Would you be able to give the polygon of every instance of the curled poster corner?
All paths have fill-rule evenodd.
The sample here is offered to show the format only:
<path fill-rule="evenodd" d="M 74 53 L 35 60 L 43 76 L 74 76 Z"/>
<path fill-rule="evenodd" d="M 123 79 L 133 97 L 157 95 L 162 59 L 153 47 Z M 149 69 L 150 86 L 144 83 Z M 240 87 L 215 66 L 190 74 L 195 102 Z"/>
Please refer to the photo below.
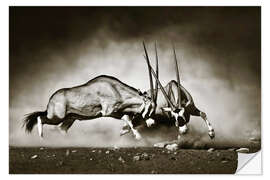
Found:
<path fill-rule="evenodd" d="M 259 152 L 247 154 L 248 153 L 238 153 L 238 164 L 236 172 L 236 174 L 243 175 L 249 175 L 247 174 L 254 175 L 258 175 L 262 174 L 261 159 L 261 151 L 259 151 Z"/>

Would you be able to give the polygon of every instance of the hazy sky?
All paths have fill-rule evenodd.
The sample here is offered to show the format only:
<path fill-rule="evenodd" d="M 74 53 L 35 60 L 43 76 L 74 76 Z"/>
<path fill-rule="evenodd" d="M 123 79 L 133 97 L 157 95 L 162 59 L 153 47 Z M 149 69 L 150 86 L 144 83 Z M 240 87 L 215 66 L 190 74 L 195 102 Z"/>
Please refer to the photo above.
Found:
<path fill-rule="evenodd" d="M 26 134 L 21 127 L 24 114 L 40 110 L 45 110 L 50 96 L 58 89 L 79 85 L 101 74 L 111 75 L 132 86 L 144 90 L 149 89 L 147 68 L 143 57 L 142 41 L 145 40 L 151 57 L 154 57 L 154 41 L 158 42 L 160 65 L 160 80 L 164 85 L 170 80 L 175 78 L 171 46 L 171 42 L 175 43 L 181 73 L 182 83 L 191 93 L 197 106 L 202 110 L 206 112 L 216 131 L 217 141 L 222 139 L 245 138 L 245 133 L 254 130 L 253 134 L 260 137 L 261 85 L 261 35 L 260 8 L 256 7 L 126 7 L 119 8 L 115 7 L 104 8 L 100 7 L 91 8 L 83 7 L 44 7 L 40 8 L 34 7 L 10 7 L 10 62 L 9 66 L 10 78 L 10 115 L 9 119 L 10 145 L 59 145 L 59 141 L 66 145 L 94 145 L 129 144 L 130 137 L 118 137 L 122 122 L 112 119 L 106 120 L 102 119 L 75 123 L 67 136 L 62 136 L 54 129 L 50 127 L 45 127 L 45 141 L 39 142 L 36 130 L 30 135 Z M 207 135 L 207 129 L 200 118 L 193 117 L 190 122 L 196 129 Z M 97 137 L 101 139 L 99 144 L 95 144 Z"/>

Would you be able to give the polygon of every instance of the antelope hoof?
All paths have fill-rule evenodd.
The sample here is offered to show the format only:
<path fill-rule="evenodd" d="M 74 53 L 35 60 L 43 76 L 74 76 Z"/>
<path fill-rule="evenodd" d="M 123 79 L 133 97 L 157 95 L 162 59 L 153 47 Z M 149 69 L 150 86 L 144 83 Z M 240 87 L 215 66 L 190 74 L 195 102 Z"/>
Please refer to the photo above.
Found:
<path fill-rule="evenodd" d="M 121 130 L 120 132 L 120 136 L 122 136 L 130 132 L 131 131 L 127 129 L 125 130 Z"/>
<path fill-rule="evenodd" d="M 155 124 L 155 120 L 151 119 L 147 119 L 146 122 L 147 127 L 150 127 L 154 125 Z"/>
<path fill-rule="evenodd" d="M 67 134 L 67 130 L 60 129 L 60 133 L 64 136 L 68 135 Z"/>
<path fill-rule="evenodd" d="M 213 139 L 215 137 L 215 133 L 213 129 L 211 130 L 209 130 L 208 134 L 211 139 Z"/>
<path fill-rule="evenodd" d="M 135 135 L 135 139 L 137 140 L 141 140 L 142 138 L 140 134 L 139 133 L 135 133 L 137 134 L 133 134 Z"/>

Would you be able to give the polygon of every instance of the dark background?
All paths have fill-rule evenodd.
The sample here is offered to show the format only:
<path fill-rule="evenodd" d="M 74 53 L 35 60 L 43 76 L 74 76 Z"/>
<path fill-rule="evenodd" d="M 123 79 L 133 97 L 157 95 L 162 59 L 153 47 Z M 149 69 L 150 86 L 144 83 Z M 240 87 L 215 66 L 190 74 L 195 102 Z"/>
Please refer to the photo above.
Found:
<path fill-rule="evenodd" d="M 158 41 L 160 61 L 160 79 L 164 85 L 170 80 L 175 78 L 171 47 L 171 42 L 175 43 L 180 66 L 181 76 L 183 84 L 191 93 L 198 107 L 207 113 L 210 121 L 216 130 L 217 135 L 216 142 L 244 142 L 250 136 L 260 137 L 261 83 L 261 26 L 260 7 L 10 7 L 9 11 L 10 61 L 9 67 L 10 79 L 10 121 L 10 145 L 40 145 L 36 133 L 27 136 L 21 128 L 23 115 L 38 110 L 44 110 L 51 94 L 60 88 L 73 86 L 81 84 L 101 74 L 113 75 L 131 86 L 145 90 L 149 88 L 147 70 L 143 57 L 142 40 L 146 41 L 151 56 L 153 53 L 153 42 Z M 43 143 L 50 145 L 71 145 L 109 145 L 115 143 L 121 145 L 130 145 L 129 137 L 123 137 L 119 139 L 118 135 L 121 125 L 119 121 L 102 119 L 85 122 L 75 123 L 68 136 L 63 137 L 49 127 L 45 135 L 47 139 Z M 206 127 L 199 118 L 194 117 L 191 123 L 192 127 L 205 135 L 204 139 L 208 138 Z M 99 143 L 95 142 L 96 137 L 101 139 Z M 155 141 L 161 137 L 149 139 Z M 90 141 L 88 136 L 92 136 Z"/>

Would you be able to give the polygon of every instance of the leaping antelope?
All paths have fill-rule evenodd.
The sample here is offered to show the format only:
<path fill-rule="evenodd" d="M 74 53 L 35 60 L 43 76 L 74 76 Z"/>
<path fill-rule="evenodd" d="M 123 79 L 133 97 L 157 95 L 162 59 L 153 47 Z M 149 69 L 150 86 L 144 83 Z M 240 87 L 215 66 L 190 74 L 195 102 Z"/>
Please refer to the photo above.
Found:
<path fill-rule="evenodd" d="M 156 67 L 156 74 L 150 64 L 149 58 L 144 42 L 143 44 L 145 55 L 144 57 L 146 60 L 149 72 L 150 86 L 150 90 L 147 91 L 147 94 L 151 94 L 151 98 L 154 109 L 153 108 L 153 113 L 149 115 L 148 120 L 146 120 L 148 127 L 155 123 L 159 123 L 163 122 L 174 121 L 175 125 L 179 129 L 179 134 L 178 139 L 183 134 L 184 134 L 189 130 L 187 125 L 190 119 L 190 116 L 200 116 L 204 121 L 208 128 L 208 134 L 211 139 L 215 137 L 215 133 L 213 128 L 207 118 L 206 114 L 197 108 L 194 103 L 193 99 L 189 92 L 181 85 L 175 48 L 173 47 L 174 58 L 176 75 L 177 81 L 171 80 L 164 88 L 159 80 L 158 75 L 158 58 L 156 45 L 155 43 Z M 155 89 L 153 89 L 152 74 L 156 81 L 156 85 Z M 163 96 L 159 95 L 162 92 Z M 127 129 L 127 127 L 123 127 Z"/>
<path fill-rule="evenodd" d="M 133 128 L 132 117 L 139 114 L 143 118 L 151 115 L 153 111 L 152 102 L 148 97 L 142 94 L 136 89 L 122 82 L 116 78 L 111 76 L 102 75 L 93 79 L 82 85 L 70 88 L 66 88 L 58 90 L 50 97 L 49 102 L 45 111 L 38 111 L 27 115 L 24 120 L 26 131 L 31 132 L 35 124 L 37 124 L 39 136 L 43 137 L 43 124 L 60 125 L 61 130 L 67 131 L 76 120 L 88 120 L 100 117 L 112 117 L 123 120 L 128 124 L 136 139 L 140 139 L 141 137 L 137 130 Z"/>

